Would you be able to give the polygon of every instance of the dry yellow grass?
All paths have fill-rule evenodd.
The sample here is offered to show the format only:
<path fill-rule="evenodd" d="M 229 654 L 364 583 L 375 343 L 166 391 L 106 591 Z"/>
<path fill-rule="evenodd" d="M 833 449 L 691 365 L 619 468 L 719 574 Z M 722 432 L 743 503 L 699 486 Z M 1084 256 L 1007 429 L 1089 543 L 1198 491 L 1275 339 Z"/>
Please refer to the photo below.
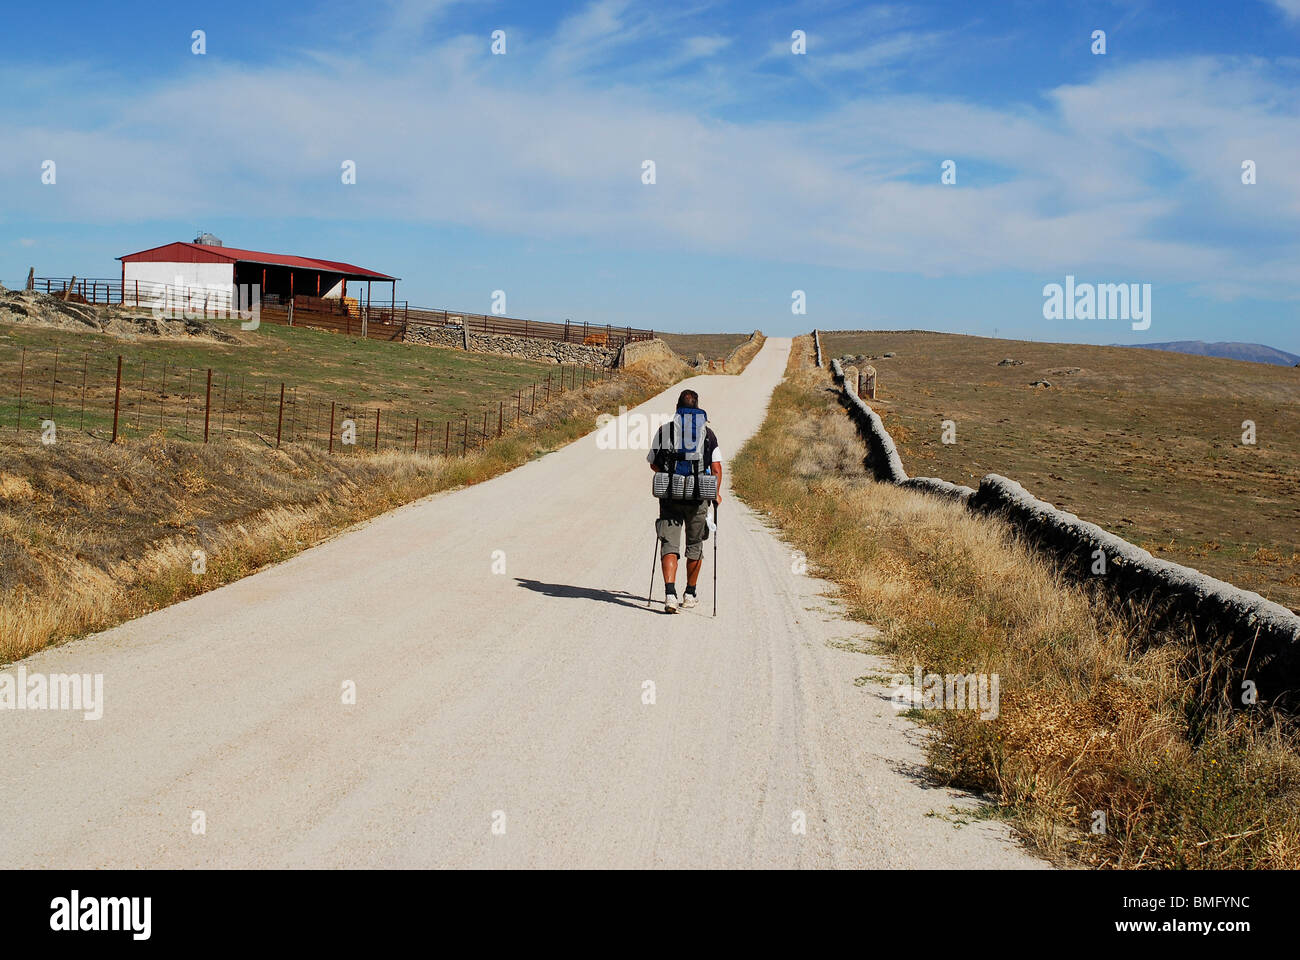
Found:
<path fill-rule="evenodd" d="M 884 629 L 884 645 L 903 671 L 997 673 L 1001 683 L 1000 715 L 988 722 L 967 711 L 923 711 L 917 716 L 931 728 L 930 766 L 938 780 L 985 793 L 1035 847 L 1054 860 L 1110 867 L 1300 867 L 1300 762 L 1294 728 L 1284 716 L 1226 710 L 1207 696 L 1207 666 L 1184 635 L 1148 636 L 1143 623 L 1114 610 L 1104 599 L 1060 578 L 1049 564 L 1000 523 L 919 493 L 875 483 L 863 467 L 865 448 L 831 390 L 829 376 L 809 363 L 811 345 L 796 341 L 787 381 L 776 390 L 765 425 L 738 456 L 732 471 L 737 490 L 748 502 L 770 514 L 824 575 L 838 583 L 853 615 Z M 1107 833 L 1091 833 L 1095 810 L 1106 813 Z"/>
<path fill-rule="evenodd" d="M 426 495 L 488 479 L 592 430 L 599 413 L 639 403 L 666 385 L 662 370 L 633 367 L 621 378 L 599 382 L 561 396 L 520 427 L 460 459 L 392 452 L 331 454 L 306 444 L 274 450 L 260 443 L 240 440 L 203 445 L 155 435 L 116 444 L 63 438 L 53 450 L 34 443 L 5 445 L 6 469 L 0 476 L 0 665 L 50 645 L 105 628 L 239 578 L 315 544 L 349 526 Z M 206 573 L 196 577 L 190 568 L 196 548 L 205 554 Z"/>

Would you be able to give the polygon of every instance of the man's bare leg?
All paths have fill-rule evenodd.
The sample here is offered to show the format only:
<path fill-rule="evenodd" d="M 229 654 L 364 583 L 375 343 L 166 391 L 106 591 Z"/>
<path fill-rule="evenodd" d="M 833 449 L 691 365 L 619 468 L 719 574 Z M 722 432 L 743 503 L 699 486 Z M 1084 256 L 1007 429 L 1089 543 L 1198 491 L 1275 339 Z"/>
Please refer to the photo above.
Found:
<path fill-rule="evenodd" d="M 661 559 L 661 562 L 665 585 L 670 584 L 675 584 L 678 564 L 678 555 L 674 553 L 664 555 Z M 688 561 L 688 577 L 690 568 L 690 561 Z"/>

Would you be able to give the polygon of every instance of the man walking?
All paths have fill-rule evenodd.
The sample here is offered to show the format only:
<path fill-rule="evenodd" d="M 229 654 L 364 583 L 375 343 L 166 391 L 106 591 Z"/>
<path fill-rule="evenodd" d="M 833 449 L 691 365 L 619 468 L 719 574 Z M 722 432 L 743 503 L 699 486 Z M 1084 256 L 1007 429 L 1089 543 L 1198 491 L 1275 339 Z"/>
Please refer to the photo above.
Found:
<path fill-rule="evenodd" d="M 702 469 L 717 478 L 717 492 L 713 500 L 683 500 L 664 498 L 659 500 L 659 518 L 656 524 L 665 588 L 665 613 L 678 613 L 679 601 L 676 590 L 676 578 L 682 539 L 684 534 L 687 572 L 687 585 L 679 606 L 689 608 L 697 605 L 696 587 L 702 567 L 703 543 L 709 536 L 707 515 L 710 503 L 721 504 L 722 465 L 718 441 L 712 429 L 706 426 L 703 444 Z M 677 404 L 678 412 L 673 421 L 663 424 L 654 437 L 647 459 L 654 472 L 671 472 L 682 440 L 677 434 L 690 412 L 699 410 L 699 398 L 695 391 L 687 389 L 680 393 Z"/>

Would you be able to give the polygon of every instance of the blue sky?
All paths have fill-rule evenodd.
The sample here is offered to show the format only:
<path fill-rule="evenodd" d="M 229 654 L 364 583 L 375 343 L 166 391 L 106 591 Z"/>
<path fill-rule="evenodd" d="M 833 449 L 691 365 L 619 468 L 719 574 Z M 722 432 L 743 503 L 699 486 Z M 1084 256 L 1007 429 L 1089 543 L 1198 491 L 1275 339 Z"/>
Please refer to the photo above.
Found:
<path fill-rule="evenodd" d="M 5 143 L 0 158 L 0 280 L 17 285 L 33 265 L 39 275 L 117 276 L 115 256 L 211 230 L 232 246 L 342 259 L 403 277 L 398 294 L 416 304 L 488 312 L 492 290 L 505 289 L 510 315 L 697 331 L 759 329 L 778 334 L 833 327 L 924 328 L 1010 337 L 1110 343 L 1184 339 L 1251 340 L 1300 351 L 1300 0 L 934 3 L 638 3 L 616 0 L 562 4 L 424 2 L 289 4 L 234 2 L 189 8 L 128 2 L 10 6 L 0 88 Z M 1082 282 L 1152 284 L 1152 327 L 1139 334 L 1121 320 L 1043 320 L 1043 287 L 1070 274 Z M 791 291 L 806 291 L 808 315 L 791 315 Z M 956 162 L 957 184 L 940 184 L 943 161 Z M 492 31 L 505 30 L 506 54 L 490 53 Z M 357 183 L 341 183 L 342 161 L 356 161 Z M 206 31 L 206 54 L 192 54 L 192 31 Z M 43 161 L 56 161 L 57 183 L 41 183 Z M 1106 31 L 1106 54 L 1091 52 L 1093 30 Z M 1257 183 L 1241 183 L 1242 161 L 1256 163 Z M 643 160 L 655 160 L 656 184 L 642 184 Z M 792 53 L 792 31 L 805 31 L 807 53 Z"/>

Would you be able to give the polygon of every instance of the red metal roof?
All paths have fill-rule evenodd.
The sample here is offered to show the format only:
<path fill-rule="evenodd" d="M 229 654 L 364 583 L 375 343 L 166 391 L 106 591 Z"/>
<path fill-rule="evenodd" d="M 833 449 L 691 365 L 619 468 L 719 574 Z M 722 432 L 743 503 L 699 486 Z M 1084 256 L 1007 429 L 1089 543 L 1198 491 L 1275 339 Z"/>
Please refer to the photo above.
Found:
<path fill-rule="evenodd" d="M 401 279 L 342 262 L 288 255 L 266 253 L 227 247 L 181 242 L 176 242 L 116 258 L 124 262 L 194 262 L 224 263 L 245 262 L 281 266 L 341 274 L 351 278 L 388 281 Z"/>

